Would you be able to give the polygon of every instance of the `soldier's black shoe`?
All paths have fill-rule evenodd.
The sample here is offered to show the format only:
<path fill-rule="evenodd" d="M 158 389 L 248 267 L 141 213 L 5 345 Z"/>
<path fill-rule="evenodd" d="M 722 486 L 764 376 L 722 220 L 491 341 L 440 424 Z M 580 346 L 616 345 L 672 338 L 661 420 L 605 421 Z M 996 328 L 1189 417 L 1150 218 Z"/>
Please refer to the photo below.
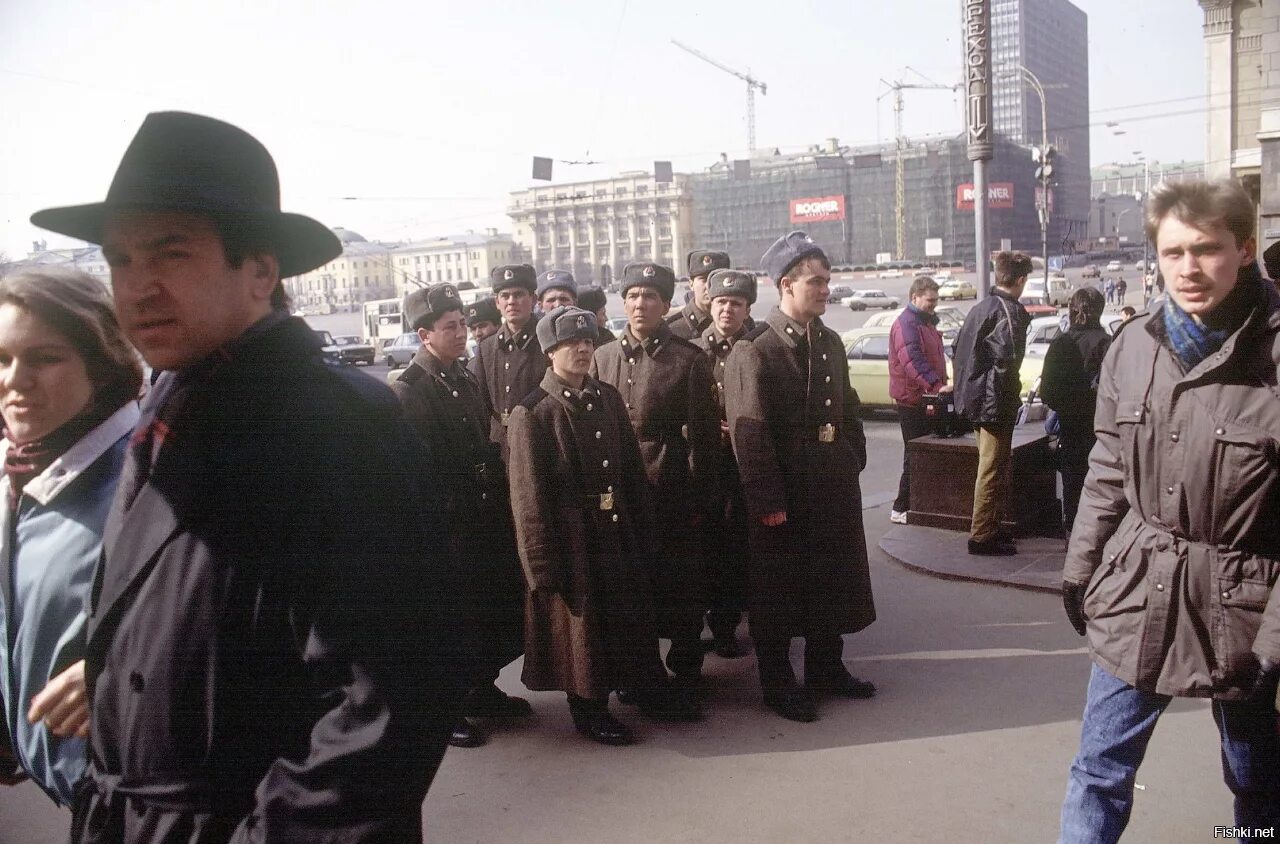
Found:
<path fill-rule="evenodd" d="M 521 717 L 532 715 L 533 711 L 531 705 L 525 699 L 508 695 L 492 683 L 472 690 L 466 697 L 463 704 L 463 713 L 468 716 L 477 717 L 493 717 L 498 718 Z"/>
<path fill-rule="evenodd" d="M 592 740 L 606 745 L 619 746 L 633 744 L 636 740 L 631 730 L 625 725 L 613 718 L 607 710 L 593 711 L 570 711 L 575 727 L 581 734 Z"/>
<path fill-rule="evenodd" d="M 791 687 L 774 692 L 765 692 L 764 699 L 765 704 L 782 717 L 789 720 L 804 723 L 816 721 L 818 717 L 815 704 L 811 694 L 803 688 L 797 687 Z"/>
<path fill-rule="evenodd" d="M 855 699 L 868 699 L 874 697 L 876 693 L 876 688 L 873 683 L 857 678 L 841 667 L 838 672 L 833 672 L 811 681 L 806 676 L 806 687 L 817 693 L 822 694 Z"/>
<path fill-rule="evenodd" d="M 731 659 L 745 656 L 748 651 L 738 644 L 734 630 L 728 631 L 713 631 L 713 650 L 720 658 Z"/>
<path fill-rule="evenodd" d="M 461 748 L 473 748 L 483 746 L 487 741 L 487 737 L 481 728 L 464 718 L 460 718 L 456 723 L 448 742 L 451 746 Z"/>

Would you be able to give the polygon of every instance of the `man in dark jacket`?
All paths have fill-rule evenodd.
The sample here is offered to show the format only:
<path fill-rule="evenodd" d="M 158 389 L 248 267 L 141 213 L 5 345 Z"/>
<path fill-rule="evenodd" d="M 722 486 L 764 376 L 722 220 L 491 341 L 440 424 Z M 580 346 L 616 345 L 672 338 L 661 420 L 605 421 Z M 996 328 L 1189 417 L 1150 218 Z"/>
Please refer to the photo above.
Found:
<path fill-rule="evenodd" d="M 735 344 L 727 362 L 724 384 L 729 429 L 738 462 L 750 520 L 751 559 L 748 603 L 750 630 L 756 649 L 765 703 L 785 718 L 803 722 L 816 720 L 815 696 L 825 694 L 864 699 L 875 694 L 875 686 L 850 675 L 842 660 L 843 634 L 860 631 L 875 620 L 863 523 L 859 475 L 866 464 L 866 439 L 857 412 L 859 401 L 848 380 L 848 366 L 841 337 L 820 322 L 829 293 L 830 265 L 824 253 L 805 233 L 795 231 L 778 240 L 762 257 L 762 266 L 780 291 L 780 305 Z M 799 686 L 788 656 L 791 638 L 805 637 L 804 686 Z"/>
<path fill-rule="evenodd" d="M 535 269 L 527 264 L 498 266 L 491 272 L 491 283 L 503 324 L 497 332 L 480 343 L 469 367 L 477 379 L 488 407 L 490 422 L 490 439 L 501 447 L 504 459 L 506 455 L 506 427 L 511 410 L 540 382 L 548 364 L 536 340 L 536 324 L 538 317 L 533 313 L 537 283 Z"/>
<path fill-rule="evenodd" d="M 904 444 L 903 467 L 897 496 L 891 508 L 890 521 L 906 525 L 910 502 L 910 483 L 907 444 L 913 439 L 927 435 L 932 431 L 923 406 L 924 395 L 949 391 L 942 337 L 937 328 L 938 318 L 936 314 L 939 286 L 931 276 L 922 275 L 915 278 L 909 291 L 909 305 L 895 321 L 891 329 L 889 347 L 889 377 L 890 393 L 896 405 Z"/>
<path fill-rule="evenodd" d="M 164 372 L 147 398 L 107 527 L 89 612 L 86 669 L 92 728 L 88 775 L 74 805 L 72 842 L 419 841 L 422 800 L 443 752 L 470 671 L 454 643 L 463 621 L 451 557 L 434 541 L 448 530 L 420 483 L 427 459 L 388 388 L 365 375 L 325 364 L 315 332 L 289 314 L 281 280 L 337 258 L 342 247 L 329 229 L 307 217 L 281 213 L 275 164 L 262 144 L 236 127 L 198 115 L 170 112 L 149 115 L 125 154 L 104 203 L 38 211 L 32 223 L 104 246 L 120 323 L 149 365 Z"/>
<path fill-rule="evenodd" d="M 617 336 L 607 328 L 607 297 L 604 290 L 596 286 L 591 286 L 583 289 L 579 292 L 578 307 L 591 313 L 595 316 L 597 328 L 597 336 L 595 342 L 596 348 L 617 341 Z"/>
<path fill-rule="evenodd" d="M 497 446 L 489 440 L 485 405 L 474 377 L 463 365 L 467 336 L 459 295 L 453 284 L 444 283 L 414 291 L 404 298 L 403 312 L 410 328 L 417 333 L 423 345 L 391 387 L 404 408 L 405 417 L 422 438 L 435 462 L 429 477 L 440 487 L 448 518 L 455 527 L 456 553 L 471 584 L 469 592 L 478 602 L 473 614 L 479 621 L 477 648 L 479 683 L 467 696 L 462 707 L 464 716 L 509 718 L 533 714 L 526 700 L 509 696 L 494 685 L 501 669 L 522 654 L 524 585 L 514 538 L 505 470 Z M 486 736 L 478 725 L 464 717 L 456 724 L 449 744 L 460 748 L 484 745 Z"/>
<path fill-rule="evenodd" d="M 675 336 L 688 340 L 692 340 L 700 335 L 711 324 L 710 303 L 707 282 L 709 274 L 718 269 L 729 268 L 731 263 L 728 253 L 722 252 L 697 250 L 688 253 L 687 260 L 691 298 L 681 310 L 667 318 L 667 323 Z"/>
<path fill-rule="evenodd" d="M 1116 336 L 1102 366 L 1095 418 L 1097 439 L 1065 562 L 1063 597 L 1067 616 L 1079 634 L 1087 637 L 1092 661 L 1078 754 L 1071 766 L 1059 838 L 1065 844 L 1116 842 L 1126 826 L 1133 803 L 1135 778 L 1158 720 L 1175 697 L 1208 698 L 1220 733 L 1223 776 L 1234 797 L 1234 824 L 1257 838 L 1274 838 L 1280 825 L 1280 737 L 1275 706 L 1280 673 L 1280 536 L 1275 519 L 1280 510 L 1280 400 L 1280 294 L 1260 274 L 1254 259 L 1256 210 L 1238 181 L 1165 183 L 1152 193 L 1146 208 L 1146 235 L 1153 241 L 1169 295 Z"/>
<path fill-rule="evenodd" d="M 712 363 L 716 397 L 721 421 L 719 463 L 719 497 L 702 533 L 709 542 L 709 609 L 706 622 L 712 633 L 715 653 L 722 658 L 737 658 L 745 653 L 737 643 L 736 632 L 746 606 L 748 543 L 748 518 L 741 480 L 728 429 L 724 397 L 724 382 L 726 362 L 734 344 L 755 326 L 749 311 L 757 296 L 757 282 L 753 274 L 718 268 L 707 278 L 712 318 L 708 328 L 693 342 L 705 352 Z"/>
<path fill-rule="evenodd" d="M 955 395 L 957 411 L 975 425 L 979 458 L 972 519 L 968 545 L 969 554 L 1012 555 L 1017 551 L 1013 541 L 1000 527 L 1008 510 L 1012 468 L 1012 438 L 1021 392 L 1019 369 L 1024 357 L 1026 332 L 1031 319 L 1019 300 L 1032 267 L 1030 258 L 1021 253 L 999 252 L 994 257 L 996 284 L 989 296 L 970 309 L 954 345 Z"/>
<path fill-rule="evenodd" d="M 719 428 L 709 360 L 693 343 L 673 335 L 662 319 L 674 293 L 674 275 L 670 269 L 647 261 L 628 264 L 623 272 L 622 293 L 629 324 L 619 342 L 596 349 L 592 364 L 592 376 L 618 389 L 637 437 L 658 521 L 663 527 L 657 537 L 661 553 L 654 563 L 654 588 L 660 635 L 672 641 L 666 663 L 674 673 L 677 687 L 689 693 L 691 703 L 701 683 L 703 614 L 706 608 L 706 557 L 702 529 L 716 499 Z"/>
<path fill-rule="evenodd" d="M 1057 413 L 1059 424 L 1057 457 L 1062 480 L 1065 533 L 1070 536 L 1088 467 L 1089 455 L 1095 442 L 1094 423 L 1098 381 L 1104 357 L 1112 341 L 1099 322 L 1106 305 L 1102 294 L 1091 286 L 1074 291 L 1069 303 L 1069 330 L 1053 340 L 1045 356 L 1041 380 L 1040 395 L 1045 404 Z"/>
<path fill-rule="evenodd" d="M 486 297 L 467 306 L 465 313 L 466 325 L 471 338 L 477 346 L 487 338 L 497 332 L 501 323 L 501 317 L 497 307 L 496 300 L 492 297 Z"/>

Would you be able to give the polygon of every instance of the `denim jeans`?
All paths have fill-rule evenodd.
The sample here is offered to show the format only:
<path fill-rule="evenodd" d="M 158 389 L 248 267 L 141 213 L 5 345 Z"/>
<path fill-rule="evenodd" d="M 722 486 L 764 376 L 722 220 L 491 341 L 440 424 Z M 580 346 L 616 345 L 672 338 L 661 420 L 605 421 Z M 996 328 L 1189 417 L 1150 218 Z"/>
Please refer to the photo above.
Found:
<path fill-rule="evenodd" d="M 1135 689 L 1094 664 L 1087 691 L 1080 750 L 1071 766 L 1067 792 L 1061 815 L 1060 844 L 1101 844 L 1118 841 L 1127 824 L 1132 808 L 1135 777 L 1158 719 L 1172 698 Z M 1224 778 L 1234 797 L 1234 825 L 1266 828 L 1280 825 L 1280 736 L 1277 732 L 1277 715 L 1270 701 L 1262 704 L 1213 700 L 1211 708 L 1221 736 Z"/>

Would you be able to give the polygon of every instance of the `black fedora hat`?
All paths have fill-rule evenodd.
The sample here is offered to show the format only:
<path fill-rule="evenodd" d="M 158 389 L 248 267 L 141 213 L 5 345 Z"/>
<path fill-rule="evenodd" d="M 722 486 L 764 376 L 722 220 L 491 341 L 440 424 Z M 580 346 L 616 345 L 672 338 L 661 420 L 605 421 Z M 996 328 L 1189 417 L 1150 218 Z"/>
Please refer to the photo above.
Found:
<path fill-rule="evenodd" d="M 259 141 L 240 128 L 219 120 L 186 112 L 157 112 L 148 115 L 125 152 L 104 202 L 46 209 L 31 215 L 33 225 L 93 243 L 101 243 L 104 220 L 110 213 L 124 210 L 185 212 L 254 227 L 265 234 L 279 260 L 281 278 L 299 275 L 340 256 L 343 247 L 332 231 L 312 218 L 280 211 L 279 176 L 271 155 Z"/>

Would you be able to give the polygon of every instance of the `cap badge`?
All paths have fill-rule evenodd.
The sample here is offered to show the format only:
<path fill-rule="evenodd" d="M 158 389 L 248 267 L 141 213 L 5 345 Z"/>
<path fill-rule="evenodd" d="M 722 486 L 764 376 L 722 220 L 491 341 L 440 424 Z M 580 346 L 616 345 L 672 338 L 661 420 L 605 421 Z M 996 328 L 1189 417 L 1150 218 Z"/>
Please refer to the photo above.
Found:
<path fill-rule="evenodd" d="M 576 320 L 576 327 L 579 329 L 585 329 L 587 326 L 587 316 L 584 314 L 580 314 Z"/>
<path fill-rule="evenodd" d="M 656 276 L 656 269 L 652 266 L 645 266 L 642 271 L 643 277 L 648 278 L 652 278 Z"/>
<path fill-rule="evenodd" d="M 713 259 L 711 255 L 704 255 L 702 259 L 702 264 L 705 266 L 709 266 L 713 264 Z"/>
<path fill-rule="evenodd" d="M 453 287 L 448 287 L 448 286 L 444 288 L 444 296 L 447 298 L 453 298 L 457 295 Z"/>
<path fill-rule="evenodd" d="M 509 269 L 504 271 L 504 275 L 503 276 L 504 280 L 511 280 L 514 278 L 514 274 L 512 270 Z"/>
<path fill-rule="evenodd" d="M 545 278 L 546 281 L 552 281 L 555 277 L 554 272 L 547 272 Z"/>
<path fill-rule="evenodd" d="M 722 278 L 722 284 L 725 288 L 732 286 L 732 278 L 726 275 L 726 276 Z"/>

